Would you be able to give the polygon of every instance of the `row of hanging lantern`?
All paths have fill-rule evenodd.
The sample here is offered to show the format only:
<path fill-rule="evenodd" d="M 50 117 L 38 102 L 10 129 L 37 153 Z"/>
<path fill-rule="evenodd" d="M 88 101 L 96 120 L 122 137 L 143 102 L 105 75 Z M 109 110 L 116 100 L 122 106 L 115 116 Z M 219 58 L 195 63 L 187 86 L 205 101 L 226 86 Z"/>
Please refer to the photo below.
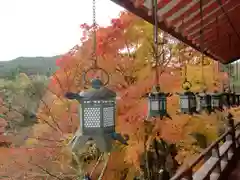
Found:
<path fill-rule="evenodd" d="M 190 82 L 185 79 L 182 86 L 184 91 L 183 93 L 176 93 L 180 96 L 179 97 L 180 112 L 184 114 L 189 114 L 191 115 L 195 113 L 198 114 L 205 111 L 205 112 L 209 114 L 213 112 L 220 111 L 221 111 L 225 108 L 229 108 L 233 107 L 240 106 L 240 94 L 225 89 L 223 92 L 214 91 L 213 93 L 207 93 L 204 89 L 204 91 L 199 93 L 195 93 L 190 90 L 192 86 Z M 157 116 L 161 118 L 165 116 L 169 117 L 166 107 L 167 105 L 167 98 L 169 95 L 169 93 L 164 93 L 159 90 L 159 86 L 156 86 L 154 91 L 152 91 L 149 95 L 149 113 L 148 117 L 155 117 Z"/>
<path fill-rule="evenodd" d="M 225 108 L 229 108 L 233 107 L 240 106 L 240 94 L 238 94 L 231 92 L 226 92 L 220 93 L 216 91 L 212 93 L 207 93 L 205 92 L 201 93 L 197 93 L 191 92 L 188 88 L 183 94 L 179 94 L 180 100 L 180 109 L 181 113 L 188 114 L 200 113 L 204 111 L 208 113 L 209 114 L 212 112 L 216 112 L 216 110 L 221 111 Z"/>
<path fill-rule="evenodd" d="M 224 107 L 227 108 L 238 106 L 240 106 L 240 94 L 236 94 L 235 92 L 230 91 L 230 87 L 227 91 L 225 88 L 222 92 L 215 91 L 211 93 L 207 93 L 205 87 L 203 87 L 202 92 L 195 93 L 190 91 L 192 84 L 185 78 L 182 87 L 184 91 L 183 93 L 177 93 L 179 96 L 180 112 L 184 114 L 189 114 L 191 115 L 195 113 L 207 112 L 209 114 L 217 110 L 222 111 Z M 158 42 L 158 22 L 157 9 L 155 5 L 152 10 L 154 18 L 154 47 L 156 66 L 156 86 L 154 87 L 152 92 L 148 94 L 149 108 L 148 117 L 159 117 L 161 118 L 166 117 L 170 117 L 167 112 L 167 99 L 170 95 L 170 93 L 165 93 L 160 91 L 159 80 L 158 67 L 159 63 Z M 200 32 L 202 56 L 201 58 L 202 64 L 202 77 L 204 82 L 203 68 L 204 58 L 203 49 L 204 51 L 203 44 L 203 28 L 201 28 Z M 202 0 L 200 0 L 201 27 L 203 27 L 202 8 Z M 164 46 L 164 43 L 161 44 Z M 164 35 L 163 38 L 164 40 Z"/>
<path fill-rule="evenodd" d="M 183 89 L 186 91 L 182 94 L 179 94 L 180 98 L 180 111 L 187 114 L 200 113 L 204 111 L 205 111 L 209 114 L 216 111 L 217 110 L 222 111 L 224 107 L 227 108 L 238 106 L 240 105 L 240 94 L 236 94 L 235 92 L 230 90 L 230 86 L 229 85 L 229 89 L 223 89 L 223 92 L 214 91 L 213 93 L 207 93 L 205 87 L 203 87 L 202 92 L 200 92 L 194 93 L 190 91 L 191 85 L 191 83 L 187 81 L 186 77 L 186 73 L 185 75 L 185 79 L 183 85 Z M 203 32 L 204 28 L 203 27 L 203 17 L 202 0 L 200 0 L 200 14 L 201 18 L 200 41 L 200 45 L 202 57 L 201 56 L 202 72 L 202 78 L 204 83 L 204 77 L 203 73 L 204 73 L 203 67 L 204 63 L 204 49 L 203 45 L 204 41 Z M 184 88 L 184 84 L 187 84 L 187 87 Z M 185 74 L 186 72 L 186 65 L 185 67 Z"/>

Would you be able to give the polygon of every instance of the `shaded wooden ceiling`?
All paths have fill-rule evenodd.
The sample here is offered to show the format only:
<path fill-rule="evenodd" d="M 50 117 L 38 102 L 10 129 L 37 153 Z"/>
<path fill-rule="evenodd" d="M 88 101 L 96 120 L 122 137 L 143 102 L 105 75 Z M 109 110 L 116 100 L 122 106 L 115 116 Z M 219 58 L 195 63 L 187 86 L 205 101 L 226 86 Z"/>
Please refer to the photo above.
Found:
<path fill-rule="evenodd" d="M 200 45 L 202 46 L 206 55 L 224 64 L 230 63 L 239 59 L 240 59 L 240 0 L 202 0 L 202 14 L 200 10 L 200 0 L 158 0 L 158 6 L 159 26 L 163 31 L 167 32 L 179 40 L 199 51 L 201 51 Z M 151 14 L 152 2 L 151 0 L 111 0 L 134 14 L 153 24 L 154 20 Z M 202 29 L 202 36 L 199 34 Z M 201 43 L 201 38 L 203 38 L 203 43 Z"/>

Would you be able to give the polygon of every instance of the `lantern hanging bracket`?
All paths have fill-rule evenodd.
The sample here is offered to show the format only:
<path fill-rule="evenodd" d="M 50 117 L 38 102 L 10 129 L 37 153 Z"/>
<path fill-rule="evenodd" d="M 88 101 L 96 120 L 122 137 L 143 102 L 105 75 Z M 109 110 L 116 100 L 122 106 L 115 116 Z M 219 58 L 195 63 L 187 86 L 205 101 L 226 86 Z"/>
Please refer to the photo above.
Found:
<path fill-rule="evenodd" d="M 204 70 L 204 34 L 203 19 L 203 0 L 201 0 L 199 1 L 200 7 L 200 18 L 201 16 L 200 25 L 200 41 L 201 57 L 201 67 L 202 83 L 202 88 L 203 92 L 205 92 L 207 88 L 205 83 Z"/>

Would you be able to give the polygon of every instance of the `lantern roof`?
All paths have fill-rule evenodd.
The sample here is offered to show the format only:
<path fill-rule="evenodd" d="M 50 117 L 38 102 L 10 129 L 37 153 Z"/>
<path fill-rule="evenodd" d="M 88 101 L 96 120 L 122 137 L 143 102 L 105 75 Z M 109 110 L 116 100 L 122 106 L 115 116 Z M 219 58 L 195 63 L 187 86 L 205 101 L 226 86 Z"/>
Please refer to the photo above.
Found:
<path fill-rule="evenodd" d="M 184 95 L 195 95 L 195 93 L 189 90 L 184 91 L 183 93 L 179 93 L 177 94 Z"/>
<path fill-rule="evenodd" d="M 204 92 L 200 92 L 196 94 L 199 96 L 204 96 L 211 95 L 211 93 Z"/>
<path fill-rule="evenodd" d="M 107 100 L 112 98 L 116 98 L 117 95 L 116 92 L 115 92 L 111 90 L 106 87 L 102 86 L 104 87 L 102 87 L 98 89 L 93 89 L 93 88 L 87 91 L 83 91 L 79 93 L 80 99 L 81 100 Z"/>
<path fill-rule="evenodd" d="M 161 92 L 160 90 L 161 90 L 159 85 L 156 85 L 152 87 L 152 89 L 151 93 L 156 93 L 157 94 Z"/>
<path fill-rule="evenodd" d="M 153 85 L 151 92 L 146 94 L 146 96 L 150 97 L 159 96 L 164 96 L 162 95 L 166 96 L 169 96 L 170 94 L 171 93 L 166 93 L 162 91 L 161 90 L 160 86 L 159 85 L 155 85 L 154 87 Z"/>
<path fill-rule="evenodd" d="M 203 17 L 202 15 L 203 23 L 203 27 L 201 27 L 200 0 L 158 0 L 159 27 L 164 31 L 186 44 L 199 51 L 200 51 L 200 32 L 203 31 L 204 45 L 204 54 L 224 64 L 227 64 L 240 59 L 240 53 L 239 49 L 240 45 L 240 24 L 239 22 L 240 0 L 213 0 L 203 1 Z M 151 6 L 151 0 L 111 0 L 131 12 L 151 23 L 154 24 L 154 20 L 150 14 Z"/>
<path fill-rule="evenodd" d="M 211 92 L 213 93 L 209 93 L 209 95 L 215 96 L 219 96 L 223 94 L 222 92 Z"/>

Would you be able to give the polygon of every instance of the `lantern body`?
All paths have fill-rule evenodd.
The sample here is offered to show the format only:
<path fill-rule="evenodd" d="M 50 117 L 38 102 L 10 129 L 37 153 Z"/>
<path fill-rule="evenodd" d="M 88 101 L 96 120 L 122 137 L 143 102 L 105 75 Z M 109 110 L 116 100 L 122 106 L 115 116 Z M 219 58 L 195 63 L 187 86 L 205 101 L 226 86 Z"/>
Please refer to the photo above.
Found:
<path fill-rule="evenodd" d="M 206 112 L 210 113 L 212 109 L 211 102 L 211 95 L 204 93 L 199 93 L 198 96 L 197 101 L 198 99 L 198 107 L 197 109 L 199 112 L 204 111 L 208 111 Z"/>
<path fill-rule="evenodd" d="M 103 134 L 104 133 L 111 133 L 115 132 L 115 102 L 112 98 L 112 100 L 103 100 L 87 101 L 83 101 L 80 106 L 81 119 L 80 122 L 82 129 L 83 135 Z"/>
<path fill-rule="evenodd" d="M 194 114 L 192 113 L 196 112 L 196 106 L 197 104 L 195 94 L 192 92 L 188 91 L 182 94 L 179 94 L 180 102 L 179 101 L 180 105 L 180 109 L 181 113 L 188 114 Z"/>
<path fill-rule="evenodd" d="M 94 88 L 86 92 L 82 92 L 78 94 L 69 92 L 64 95 L 69 99 L 75 99 L 79 101 L 81 105 L 79 109 L 80 119 L 80 127 L 75 133 L 74 138 L 68 143 L 71 145 L 72 151 L 76 151 L 84 145 L 90 140 L 94 140 L 94 141 L 99 149 L 104 152 L 110 152 L 112 148 L 112 140 L 116 140 L 123 144 L 128 145 L 127 141 L 128 137 L 125 136 L 125 138 L 120 134 L 115 132 L 115 127 L 116 93 L 102 86 L 102 82 L 98 79 L 92 80 L 92 87 Z"/>
<path fill-rule="evenodd" d="M 218 93 L 215 93 L 211 94 L 211 106 L 213 110 L 217 109 L 218 110 L 222 110 L 222 101 L 221 97 L 222 99 L 222 94 Z"/>
<path fill-rule="evenodd" d="M 165 93 L 159 92 L 153 92 L 149 94 L 148 99 L 148 117 L 162 117 L 166 115 L 167 113 L 167 108 L 166 110 L 167 102 L 167 98 Z"/>
<path fill-rule="evenodd" d="M 237 106 L 239 106 L 240 104 L 240 94 L 235 94 L 236 107 Z"/>
<path fill-rule="evenodd" d="M 86 92 L 82 92 L 79 94 L 81 98 L 80 101 L 80 124 L 83 136 L 84 135 L 97 135 L 110 134 L 115 132 L 115 125 L 116 97 L 116 93 L 112 91 L 105 87 L 101 87 L 98 89 L 90 89 L 92 90 Z"/>
<path fill-rule="evenodd" d="M 233 107 L 237 104 L 236 103 L 235 93 L 231 92 L 230 94 L 229 92 L 229 102 L 231 107 Z"/>
<path fill-rule="evenodd" d="M 222 95 L 222 102 L 224 107 L 229 108 L 230 108 L 230 93 L 224 92 Z"/>

